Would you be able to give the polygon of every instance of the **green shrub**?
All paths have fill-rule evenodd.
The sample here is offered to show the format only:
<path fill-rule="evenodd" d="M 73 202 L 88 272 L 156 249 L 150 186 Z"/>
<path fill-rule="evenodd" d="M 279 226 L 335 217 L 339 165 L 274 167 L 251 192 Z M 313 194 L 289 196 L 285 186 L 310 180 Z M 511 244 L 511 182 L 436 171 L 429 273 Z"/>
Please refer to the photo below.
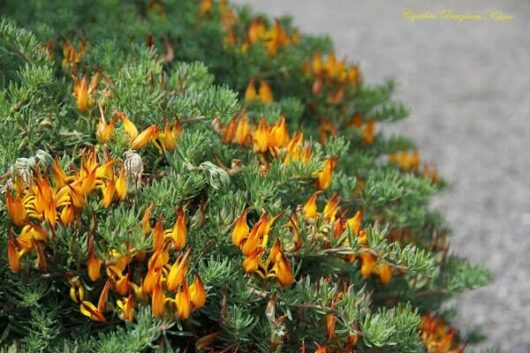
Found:
<path fill-rule="evenodd" d="M 452 295 L 488 283 L 488 272 L 448 253 L 448 228 L 440 214 L 428 208 L 429 198 L 447 185 L 429 164 L 422 163 L 412 141 L 402 137 L 386 137 L 377 127 L 405 118 L 408 110 L 392 97 L 394 84 L 366 85 L 358 67 L 335 57 L 330 39 L 300 34 L 287 18 L 272 21 L 245 8 L 233 8 L 224 1 L 67 1 L 2 1 L 4 18 L 0 21 L 0 131 L 4 139 L 0 149 L 1 189 L 5 202 L 1 207 L 0 263 L 7 269 L 0 274 L 0 341 L 6 352 L 188 352 L 192 351 L 333 352 L 460 352 L 471 337 L 457 335 L 450 326 L 451 314 L 440 307 Z"/>

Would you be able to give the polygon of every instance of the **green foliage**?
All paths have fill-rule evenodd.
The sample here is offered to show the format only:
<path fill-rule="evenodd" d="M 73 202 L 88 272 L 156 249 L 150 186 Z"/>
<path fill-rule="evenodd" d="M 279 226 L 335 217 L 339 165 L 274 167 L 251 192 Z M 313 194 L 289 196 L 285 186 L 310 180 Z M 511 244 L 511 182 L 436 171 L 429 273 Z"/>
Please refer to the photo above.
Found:
<path fill-rule="evenodd" d="M 223 2 L 169 1 L 24 1 L 4 0 L 0 31 L 0 132 L 4 141 L 0 146 L 0 211 L 0 267 L 13 268 L 13 254 L 4 250 L 14 246 L 20 257 L 21 270 L 0 272 L 0 352 L 160 352 L 219 351 L 298 352 L 302 344 L 309 352 L 318 350 L 314 342 L 330 351 L 385 352 L 429 352 L 428 339 L 421 335 L 423 317 L 440 312 L 441 304 L 455 294 L 487 284 L 491 278 L 486 270 L 447 253 L 447 226 L 439 213 L 429 207 L 429 199 L 446 185 L 423 164 L 397 155 L 415 150 L 414 142 L 403 136 L 385 136 L 375 124 L 395 122 L 408 116 L 408 109 L 393 97 L 396 85 L 391 81 L 376 86 L 365 83 L 355 64 L 332 62 L 333 46 L 329 38 L 298 34 L 289 17 L 273 21 L 245 7 L 233 9 Z M 168 287 L 170 269 L 185 257 L 186 250 L 191 254 L 184 280 L 190 284 L 197 275 L 203 280 L 207 301 L 183 316 L 177 296 L 187 287 L 181 282 L 173 292 Z M 245 245 L 234 245 L 233 232 L 242 216 L 257 234 L 264 219 L 272 220 L 258 242 L 259 266 L 249 270 Z M 155 315 L 155 295 L 145 290 L 148 275 L 159 257 L 165 259 L 158 284 L 164 293 L 162 314 Z M 9 197 L 19 198 L 27 212 L 23 224 L 17 224 Z M 135 298 L 134 319 L 124 322 L 123 300 Z M 39 207 L 44 179 L 49 181 L 54 199 Z M 180 217 L 184 217 L 186 240 L 180 249 L 175 245 Z M 271 27 L 285 35 L 284 43 L 271 48 Z M 45 237 L 37 231 L 28 242 L 22 234 L 34 225 L 42 227 Z M 264 32 L 252 43 L 251 28 L 263 25 Z M 161 251 L 153 235 L 158 224 L 163 244 Z M 256 83 L 258 100 L 248 93 L 249 81 Z M 66 211 L 80 193 L 70 223 Z M 260 147 L 259 128 L 267 132 L 265 148 Z M 263 84 L 270 86 L 270 102 L 262 97 Z M 87 301 L 104 317 L 87 314 Z M 95 256 L 101 263 L 95 274 L 89 266 Z M 93 185 L 89 182 L 92 163 L 97 166 Z M 318 55 L 327 69 L 316 73 Z M 128 280 L 123 294 L 117 287 L 123 278 Z M 311 216 L 309 201 L 313 194 L 316 209 Z M 292 275 L 292 281 L 280 281 L 281 273 Z M 248 123 L 248 136 L 242 136 L 244 118 Z M 62 183 L 57 167 L 63 168 L 67 177 Z M 453 348 L 462 342 L 454 337 Z M 341 70 L 334 77 L 334 64 Z"/>

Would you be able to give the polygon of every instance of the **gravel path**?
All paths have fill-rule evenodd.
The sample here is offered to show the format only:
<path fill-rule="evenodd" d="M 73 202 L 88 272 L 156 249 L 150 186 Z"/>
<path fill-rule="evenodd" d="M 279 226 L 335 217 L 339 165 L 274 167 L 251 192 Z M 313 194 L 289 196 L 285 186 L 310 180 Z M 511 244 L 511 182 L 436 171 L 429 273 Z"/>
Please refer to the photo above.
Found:
<path fill-rule="evenodd" d="M 489 338 L 488 345 L 499 346 L 504 352 L 523 353 L 530 351 L 530 266 L 530 137 L 530 0 L 448 0 L 442 5 L 436 0 L 268 0 L 240 1 L 272 15 L 291 14 L 300 28 L 308 33 L 325 33 L 332 36 L 340 54 L 359 62 L 367 82 L 379 82 L 388 77 L 394 78 L 399 84 L 399 96 L 411 109 L 411 117 L 392 130 L 416 138 L 423 159 L 434 162 L 440 171 L 454 186 L 434 201 L 434 206 L 442 210 L 454 230 L 451 250 L 490 269 L 496 278 L 492 285 L 460 296 L 454 302 L 461 308 L 460 327 L 467 331 L 480 324 Z M 420 12 L 428 11 L 439 17 L 442 10 L 451 10 L 457 14 L 487 14 L 491 9 L 515 16 L 513 20 L 503 21 L 481 20 L 477 21 L 427 20 L 408 22 L 403 13 L 405 8 Z"/>

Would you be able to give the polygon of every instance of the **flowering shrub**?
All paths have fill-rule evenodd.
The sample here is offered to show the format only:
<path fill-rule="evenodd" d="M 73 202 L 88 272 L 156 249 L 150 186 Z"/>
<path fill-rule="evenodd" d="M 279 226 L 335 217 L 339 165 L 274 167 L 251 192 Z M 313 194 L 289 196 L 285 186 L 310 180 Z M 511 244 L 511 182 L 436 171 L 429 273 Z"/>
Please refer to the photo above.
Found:
<path fill-rule="evenodd" d="M 432 165 L 423 163 L 413 142 L 403 137 L 386 137 L 376 127 L 406 117 L 407 109 L 392 98 L 393 84 L 365 85 L 359 67 L 337 58 L 328 39 L 300 34 L 287 17 L 272 21 L 245 8 L 237 8 L 222 0 L 64 2 L 29 0 L 23 3 L 7 0 L 0 26 L 0 112 L 4 142 L 0 147 L 1 218 L 0 263 L 7 269 L 0 274 L 0 350 L 8 352 L 239 352 L 461 352 L 477 335 L 460 333 L 451 326 L 452 312 L 442 309 L 442 303 L 455 294 L 489 282 L 488 272 L 448 253 L 448 228 L 440 214 L 428 207 L 429 197 L 446 186 Z"/>

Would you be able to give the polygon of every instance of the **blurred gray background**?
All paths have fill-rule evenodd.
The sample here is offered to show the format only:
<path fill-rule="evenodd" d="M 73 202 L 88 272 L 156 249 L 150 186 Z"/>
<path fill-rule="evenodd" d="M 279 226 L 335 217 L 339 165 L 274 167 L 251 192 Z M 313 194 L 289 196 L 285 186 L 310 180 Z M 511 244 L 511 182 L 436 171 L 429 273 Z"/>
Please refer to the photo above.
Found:
<path fill-rule="evenodd" d="M 394 78 L 398 84 L 398 96 L 411 108 L 411 117 L 391 130 L 413 137 L 418 144 L 422 159 L 434 163 L 442 175 L 452 182 L 452 187 L 434 200 L 433 205 L 442 211 L 453 228 L 452 251 L 489 268 L 496 278 L 492 285 L 459 296 L 454 303 L 460 307 L 460 328 L 468 332 L 480 324 L 489 338 L 488 346 L 498 346 L 505 352 L 530 353 L 530 170 L 530 0 L 452 0 L 443 2 L 432 0 L 262 0 L 238 1 L 274 16 L 290 14 L 303 32 L 328 35 L 334 39 L 338 54 L 359 63 L 366 82 L 379 83 L 386 78 Z M 428 11 L 438 14 L 445 9 L 460 14 L 469 13 L 485 15 L 492 9 L 514 17 L 512 21 L 457 21 L 435 20 L 408 22 L 403 13 L 406 8 L 419 12 Z"/>

